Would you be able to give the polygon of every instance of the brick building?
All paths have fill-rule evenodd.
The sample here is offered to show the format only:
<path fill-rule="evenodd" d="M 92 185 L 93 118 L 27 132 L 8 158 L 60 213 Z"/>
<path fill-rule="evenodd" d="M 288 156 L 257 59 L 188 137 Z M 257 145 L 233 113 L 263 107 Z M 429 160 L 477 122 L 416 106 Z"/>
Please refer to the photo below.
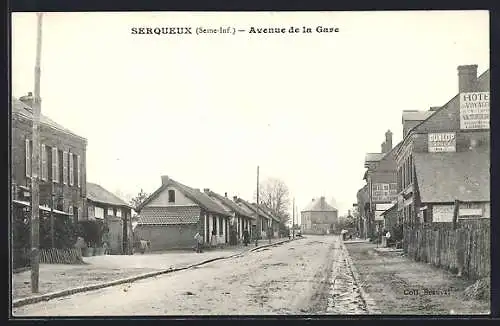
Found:
<path fill-rule="evenodd" d="M 357 202 L 356 207 L 358 211 L 358 224 L 359 236 L 362 238 L 367 238 L 367 232 L 368 218 L 370 211 L 370 207 L 368 189 L 368 185 L 365 184 L 362 188 L 358 190 L 357 195 Z"/>
<path fill-rule="evenodd" d="M 162 185 L 142 203 L 137 208 L 140 217 L 134 231 L 136 237 L 151 241 L 151 250 L 161 250 L 179 248 L 192 248 L 195 244 L 194 236 L 198 232 L 203 235 L 205 245 L 213 242 L 213 238 L 218 243 L 229 243 L 229 221 L 232 214 L 228 208 L 220 204 L 209 196 L 198 189 L 191 188 L 172 179 L 167 176 L 161 176 Z"/>
<path fill-rule="evenodd" d="M 301 230 L 303 234 L 329 234 L 335 230 L 335 225 L 338 221 L 338 210 L 334 207 L 330 205 L 325 201 L 325 197 L 322 196 L 318 199 L 312 199 L 309 205 L 301 211 Z"/>
<path fill-rule="evenodd" d="M 392 133 L 389 129 L 385 134 L 385 140 L 381 146 L 381 153 L 367 153 L 365 157 L 365 168 L 367 169 L 364 175 L 368 200 L 368 206 L 363 202 L 362 213 L 365 218 L 364 237 L 372 237 L 377 232 L 382 230 L 384 221 L 382 213 L 394 204 L 397 198 L 397 167 L 395 157 L 395 153 L 399 147 L 400 143 L 394 147 L 392 145 Z"/>
<path fill-rule="evenodd" d="M 398 214 L 400 222 L 409 227 L 425 222 L 451 222 L 453 215 L 453 204 L 455 200 L 461 200 L 459 218 L 490 218 L 489 205 L 490 200 L 489 189 L 489 153 L 490 141 L 489 118 L 489 84 L 490 76 L 489 69 L 477 78 L 477 65 L 458 66 L 458 79 L 459 93 L 440 108 L 432 107 L 429 111 L 429 116 L 413 126 L 404 125 L 407 121 L 403 120 L 403 128 L 407 131 L 400 147 L 396 152 L 396 160 L 398 168 Z"/>
<path fill-rule="evenodd" d="M 65 128 L 42 114 L 40 118 L 40 158 L 41 162 L 40 175 L 40 206 L 49 207 L 54 200 L 54 209 L 70 216 L 75 222 L 86 218 L 86 152 L 87 140 Z M 14 202 L 30 202 L 32 142 L 32 94 L 17 99 L 12 97 L 12 114 L 11 118 L 12 138 L 11 160 L 12 194 Z"/>

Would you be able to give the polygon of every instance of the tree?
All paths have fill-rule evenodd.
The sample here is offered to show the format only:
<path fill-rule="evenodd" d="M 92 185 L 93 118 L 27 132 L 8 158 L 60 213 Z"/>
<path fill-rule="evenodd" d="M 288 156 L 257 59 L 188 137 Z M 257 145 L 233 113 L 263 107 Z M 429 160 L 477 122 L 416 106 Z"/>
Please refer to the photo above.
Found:
<path fill-rule="evenodd" d="M 137 196 L 131 199 L 130 201 L 130 205 L 136 210 L 139 205 L 150 196 L 148 194 L 141 189 Z"/>
<path fill-rule="evenodd" d="M 354 229 L 356 228 L 356 224 L 354 218 L 350 215 L 346 216 L 340 216 L 336 225 L 337 229 Z"/>
<path fill-rule="evenodd" d="M 288 212 L 290 203 L 289 194 L 289 190 L 285 182 L 280 179 L 276 178 L 268 178 L 262 182 L 259 186 L 259 202 L 264 205 L 269 209 L 277 216 L 279 217 L 282 223 L 287 223 L 290 219 L 290 215 Z M 256 192 L 253 197 L 256 198 Z"/>

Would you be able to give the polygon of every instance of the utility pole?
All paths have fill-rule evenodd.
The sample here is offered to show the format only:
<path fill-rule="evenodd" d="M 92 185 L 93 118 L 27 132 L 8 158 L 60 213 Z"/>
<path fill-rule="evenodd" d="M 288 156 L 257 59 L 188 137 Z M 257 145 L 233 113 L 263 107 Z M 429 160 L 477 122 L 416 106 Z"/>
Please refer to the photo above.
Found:
<path fill-rule="evenodd" d="M 293 240 L 295 237 L 295 198 L 293 198 L 292 216 L 292 230 Z"/>
<path fill-rule="evenodd" d="M 260 219 L 261 223 L 259 223 L 259 166 L 257 166 L 257 192 L 256 196 L 257 206 L 257 221 L 256 225 L 257 225 L 256 231 L 255 242 L 255 246 L 258 246 L 258 234 L 261 234 L 262 228 L 262 224 L 261 226 L 262 221 Z M 259 229 L 261 230 L 258 230 Z"/>
<path fill-rule="evenodd" d="M 33 146 L 32 149 L 32 168 L 31 181 L 32 185 L 31 212 L 31 287 L 32 293 L 39 293 L 39 180 L 40 158 L 40 150 L 39 127 L 41 109 L 40 86 L 40 79 L 41 71 L 40 67 L 42 38 L 42 25 L 43 13 L 37 13 L 37 38 L 34 87 L 34 95 L 32 108 L 33 112 L 32 137 Z"/>
<path fill-rule="evenodd" d="M 54 206 L 54 198 L 55 196 L 54 191 L 53 187 L 54 188 L 52 181 L 51 184 L 51 208 L 50 215 L 51 235 L 51 247 L 54 248 L 55 248 L 55 231 L 54 212 L 53 214 Z"/>

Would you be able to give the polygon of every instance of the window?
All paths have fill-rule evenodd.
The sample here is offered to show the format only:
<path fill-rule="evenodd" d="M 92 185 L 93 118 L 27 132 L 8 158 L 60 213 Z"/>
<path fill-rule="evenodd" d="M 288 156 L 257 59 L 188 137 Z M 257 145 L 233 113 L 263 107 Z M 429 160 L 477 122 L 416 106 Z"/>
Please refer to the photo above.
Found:
<path fill-rule="evenodd" d="M 59 183 L 59 176 L 58 161 L 59 163 L 58 156 L 58 151 L 56 147 L 52 147 L 52 181 L 57 183 L 58 181 Z"/>
<path fill-rule="evenodd" d="M 97 205 L 94 209 L 94 217 L 98 219 L 104 219 L 104 209 L 101 207 L 97 207 Z"/>
<path fill-rule="evenodd" d="M 113 208 L 108 208 L 107 211 L 107 215 L 109 216 L 113 216 L 114 215 L 113 212 Z"/>
<path fill-rule="evenodd" d="M 63 152 L 63 183 L 64 185 L 68 184 L 68 152 L 64 151 Z"/>
<path fill-rule="evenodd" d="M 48 177 L 47 155 L 46 148 L 45 144 L 41 144 L 41 178 L 43 181 L 47 181 Z"/>
<path fill-rule="evenodd" d="M 69 185 L 72 186 L 74 185 L 74 160 L 73 153 L 68 153 L 69 155 L 68 160 L 69 158 Z"/>
<path fill-rule="evenodd" d="M 25 161 L 26 165 L 25 170 L 26 177 L 31 177 L 31 143 L 29 139 L 26 139 L 25 142 Z"/>
<path fill-rule="evenodd" d="M 212 234 L 217 234 L 217 217 L 215 216 L 213 216 L 212 221 Z"/>
<path fill-rule="evenodd" d="M 116 216 L 118 217 L 122 217 L 122 210 L 121 209 L 117 209 L 116 212 Z"/>
<path fill-rule="evenodd" d="M 168 190 L 168 202 L 171 203 L 175 203 L 175 190 Z"/>
<path fill-rule="evenodd" d="M 219 219 L 219 235 L 222 236 L 223 234 L 223 219 L 221 216 Z"/>
<path fill-rule="evenodd" d="M 80 189 L 81 185 L 81 164 L 80 155 L 77 155 L 77 163 L 76 161 L 77 169 L 77 185 Z"/>
<path fill-rule="evenodd" d="M 69 206 L 69 213 L 68 211 L 69 215 L 73 215 L 74 211 L 73 213 L 73 206 Z"/>
<path fill-rule="evenodd" d="M 64 153 L 62 150 L 58 150 L 58 168 L 57 181 L 63 183 L 64 173 L 63 165 L 64 167 L 63 161 Z"/>

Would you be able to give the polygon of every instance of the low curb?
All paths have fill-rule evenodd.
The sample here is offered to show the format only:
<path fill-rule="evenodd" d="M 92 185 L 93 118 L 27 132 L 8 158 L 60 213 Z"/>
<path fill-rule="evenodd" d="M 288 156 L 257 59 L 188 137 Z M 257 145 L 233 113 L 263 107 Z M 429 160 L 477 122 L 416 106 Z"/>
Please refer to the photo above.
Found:
<path fill-rule="evenodd" d="M 259 246 L 247 251 L 234 254 L 228 256 L 224 256 L 208 259 L 201 262 L 182 267 L 172 268 L 143 274 L 131 277 L 108 282 L 84 286 L 50 293 L 18 299 L 12 301 L 12 307 L 14 308 L 49 300 L 74 294 L 84 292 L 96 290 L 121 284 L 134 282 L 138 280 L 149 278 L 161 275 L 179 271 L 188 269 L 210 263 L 216 261 L 241 256 L 248 252 L 252 252 L 259 249 L 288 242 L 293 240 L 287 240 Z"/>
<path fill-rule="evenodd" d="M 374 300 L 364 291 L 360 276 L 358 272 L 356 267 L 353 262 L 349 252 L 346 247 L 344 243 L 342 243 L 342 247 L 343 246 L 346 253 L 346 260 L 347 260 L 351 270 L 354 279 L 356 283 L 360 292 L 362 298 L 366 305 L 366 307 L 368 314 L 381 314 Z"/>
<path fill-rule="evenodd" d="M 253 252 L 267 247 L 274 246 L 289 242 L 300 239 L 298 238 L 294 238 L 296 239 L 288 239 L 281 241 L 269 244 L 265 244 L 265 245 L 258 246 L 249 250 L 248 252 Z"/>

